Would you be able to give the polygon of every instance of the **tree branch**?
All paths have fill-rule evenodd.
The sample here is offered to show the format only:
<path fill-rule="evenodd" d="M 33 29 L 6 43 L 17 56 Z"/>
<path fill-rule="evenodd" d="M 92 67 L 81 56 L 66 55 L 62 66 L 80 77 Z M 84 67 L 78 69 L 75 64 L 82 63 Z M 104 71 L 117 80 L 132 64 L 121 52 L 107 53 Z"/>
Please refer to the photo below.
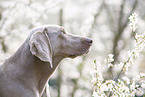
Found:
<path fill-rule="evenodd" d="M 118 49 L 116 49 L 118 45 L 118 43 L 121 37 L 124 30 L 127 26 L 129 21 L 128 17 L 132 14 L 135 9 L 136 9 L 138 1 L 136 0 L 133 5 L 132 9 L 126 19 L 125 23 L 123 25 L 122 20 L 124 16 L 123 11 L 124 11 L 124 7 L 126 2 L 126 0 L 123 0 L 123 2 L 121 6 L 120 15 L 118 25 L 118 32 L 115 36 L 114 41 L 113 51 L 114 57 L 114 62 L 111 63 L 114 64 L 117 60 L 119 53 L 120 52 L 116 50 Z M 110 66 L 109 71 L 111 73 L 113 80 L 114 78 L 112 70 L 112 66 L 111 68 Z"/>
<path fill-rule="evenodd" d="M 94 21 L 92 25 L 92 28 L 96 27 L 95 26 L 97 17 L 100 15 L 103 9 L 105 4 L 105 0 L 103 0 L 102 4 L 101 4 L 99 12 L 98 11 L 95 15 L 94 13 Z"/>
<path fill-rule="evenodd" d="M 123 32 L 127 25 L 129 21 L 128 17 L 132 14 L 135 9 L 136 9 L 138 1 L 136 0 L 134 3 L 132 10 L 131 9 L 130 13 L 127 18 L 126 21 L 120 30 L 122 32 Z M 116 81 L 118 79 L 123 71 L 123 69 L 126 64 L 122 67 L 122 69 L 121 70 L 115 79 Z M 119 55 L 115 56 L 118 57 L 118 56 Z M 119 39 L 118 38 L 118 40 L 119 40 Z M 129 60 L 129 59 L 128 58 L 128 60 Z"/>

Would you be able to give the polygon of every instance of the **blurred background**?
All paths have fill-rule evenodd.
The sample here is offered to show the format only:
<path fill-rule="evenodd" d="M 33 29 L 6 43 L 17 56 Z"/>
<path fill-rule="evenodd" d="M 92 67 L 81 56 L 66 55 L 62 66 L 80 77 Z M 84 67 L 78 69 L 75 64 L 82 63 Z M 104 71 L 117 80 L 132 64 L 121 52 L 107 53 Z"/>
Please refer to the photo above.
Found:
<path fill-rule="evenodd" d="M 93 44 L 91 50 L 87 55 L 82 57 L 78 57 L 74 59 L 64 59 L 60 64 L 60 66 L 51 77 L 49 82 L 50 86 L 50 92 L 52 97 L 91 97 L 92 95 L 91 75 L 90 73 L 92 69 L 92 64 L 95 59 L 100 62 L 104 60 L 107 55 L 111 53 L 114 54 L 114 64 L 121 61 L 126 61 L 127 57 L 127 51 L 133 48 L 133 40 L 134 34 L 133 34 L 129 25 L 129 20 L 128 18 L 132 12 L 136 12 L 138 15 L 138 24 L 137 33 L 141 33 L 145 31 L 145 0 L 0 0 L 0 64 L 7 58 L 11 56 L 25 40 L 26 38 L 33 28 L 37 27 L 42 25 L 53 24 L 64 26 L 68 33 L 89 37 L 93 39 Z M 135 64 L 130 67 L 129 75 L 128 73 L 129 78 L 135 77 L 139 72 L 145 72 L 145 50 L 143 50 L 140 57 L 135 60 Z M 105 79 L 111 79 L 111 73 L 116 73 L 116 70 L 108 69 L 107 65 L 103 65 L 102 71 Z"/>

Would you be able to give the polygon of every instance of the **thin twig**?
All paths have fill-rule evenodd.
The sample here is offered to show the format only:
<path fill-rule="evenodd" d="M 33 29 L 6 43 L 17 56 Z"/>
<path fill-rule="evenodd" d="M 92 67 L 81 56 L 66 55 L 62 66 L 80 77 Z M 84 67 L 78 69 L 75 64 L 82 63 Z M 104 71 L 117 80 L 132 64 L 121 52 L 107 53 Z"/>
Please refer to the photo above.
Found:
<path fill-rule="evenodd" d="M 122 20 L 124 15 L 123 14 L 124 8 L 126 1 L 127 0 L 123 0 L 122 5 L 121 3 L 121 8 L 119 16 L 118 28 L 118 32 L 115 36 L 113 48 L 114 61 L 111 63 L 114 64 L 116 62 L 118 55 L 116 51 L 116 49 L 117 45 L 122 33 L 121 29 L 122 27 L 121 28 L 122 24 Z M 113 71 L 113 67 L 109 67 L 109 72 L 112 78 L 114 78 Z"/>
<path fill-rule="evenodd" d="M 103 9 L 105 4 L 105 0 L 103 0 L 101 6 L 100 5 L 100 10 L 95 14 L 94 15 L 94 21 L 92 25 L 92 28 L 96 27 L 95 26 L 97 17 L 100 15 Z"/>
<path fill-rule="evenodd" d="M 104 2 L 104 5 L 106 10 L 108 14 L 108 17 L 110 18 L 108 18 L 110 30 L 113 32 L 114 32 L 115 35 L 115 29 L 114 20 L 114 16 L 113 16 L 111 11 L 107 4 Z"/>
<path fill-rule="evenodd" d="M 124 12 L 123 14 L 125 4 L 126 2 L 126 0 L 123 0 L 123 2 L 121 6 L 120 14 L 119 15 L 118 28 L 118 32 L 115 36 L 113 50 L 114 57 L 114 61 L 113 64 L 117 59 L 118 55 L 116 51 L 116 48 L 119 40 L 123 32 L 123 30 L 121 30 L 125 28 L 122 28 L 122 24 L 122 20 L 124 15 L 123 16 Z"/>
<path fill-rule="evenodd" d="M 122 22 L 121 22 L 123 18 L 123 15 L 122 16 L 121 14 L 123 14 L 123 7 L 124 7 L 125 3 L 126 0 L 124 0 L 124 4 L 123 2 L 121 6 L 122 6 L 121 8 L 120 15 L 119 21 L 118 26 L 119 24 L 118 33 L 115 38 L 114 41 L 113 53 L 114 55 L 114 62 L 111 64 L 114 64 L 118 57 L 119 53 L 120 52 L 117 52 L 116 48 L 119 40 L 120 40 L 122 34 L 124 30 L 127 26 L 129 21 L 128 18 L 136 8 L 137 4 L 137 0 L 135 1 L 131 11 L 130 12 L 124 24 L 122 26 Z M 109 70 L 111 73 L 113 77 L 113 75 L 112 69 L 110 66 Z M 120 76 L 120 75 L 119 74 L 119 76 Z"/>
<path fill-rule="evenodd" d="M 121 70 L 118 74 L 116 78 L 115 77 L 114 81 L 118 81 L 117 80 L 120 76 L 123 71 L 124 68 L 129 61 L 130 60 L 130 56 L 126 62 L 124 62 L 124 64 Z"/>
<path fill-rule="evenodd" d="M 120 72 L 116 78 L 115 80 L 117 80 L 120 76 L 126 64 L 129 60 L 131 58 L 129 58 L 122 68 Z M 135 9 L 137 5 L 137 0 L 136 0 L 133 6 L 133 8 L 130 13 L 128 17 L 132 14 Z M 126 27 L 129 21 L 127 18 L 125 25 L 124 24 L 123 29 Z"/>

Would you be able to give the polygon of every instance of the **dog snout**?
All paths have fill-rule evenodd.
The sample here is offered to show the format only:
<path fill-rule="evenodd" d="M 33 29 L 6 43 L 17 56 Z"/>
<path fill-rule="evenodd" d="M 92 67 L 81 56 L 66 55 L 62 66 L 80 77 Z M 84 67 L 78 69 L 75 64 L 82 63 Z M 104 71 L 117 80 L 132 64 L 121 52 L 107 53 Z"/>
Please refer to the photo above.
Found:
<path fill-rule="evenodd" d="M 88 38 L 84 40 L 86 41 L 85 42 L 89 44 L 90 45 L 92 45 L 92 41 L 93 43 L 92 39 Z"/>

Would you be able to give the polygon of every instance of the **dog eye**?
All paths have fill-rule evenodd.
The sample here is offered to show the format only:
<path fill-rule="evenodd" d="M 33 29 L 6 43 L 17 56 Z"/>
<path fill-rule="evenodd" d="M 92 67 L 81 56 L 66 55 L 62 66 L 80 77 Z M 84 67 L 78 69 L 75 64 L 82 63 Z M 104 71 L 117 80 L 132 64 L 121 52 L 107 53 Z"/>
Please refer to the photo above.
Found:
<path fill-rule="evenodd" d="M 60 33 L 62 34 L 66 34 L 65 30 L 63 29 L 65 28 L 61 28 Z"/>
<path fill-rule="evenodd" d="M 63 30 L 62 32 L 61 30 L 61 34 L 64 34 Z"/>
<path fill-rule="evenodd" d="M 62 34 L 67 34 L 63 31 L 59 32 Z"/>

